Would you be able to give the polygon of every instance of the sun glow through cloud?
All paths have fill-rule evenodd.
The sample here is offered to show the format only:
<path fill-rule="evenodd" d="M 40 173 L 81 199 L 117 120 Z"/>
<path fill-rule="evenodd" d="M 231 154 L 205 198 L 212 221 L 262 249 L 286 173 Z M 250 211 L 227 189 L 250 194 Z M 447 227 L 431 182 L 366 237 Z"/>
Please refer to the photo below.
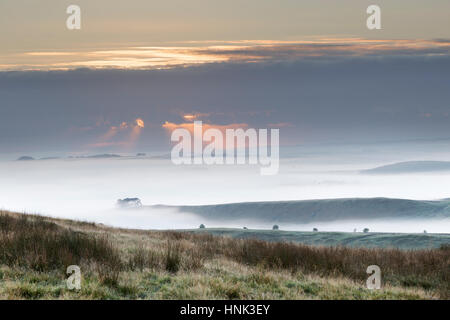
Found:
<path fill-rule="evenodd" d="M 87 148 L 101 148 L 105 147 L 118 146 L 124 148 L 130 148 L 134 146 L 138 140 L 141 134 L 142 129 L 145 128 L 145 123 L 143 119 L 139 118 L 134 120 L 134 123 L 128 123 L 124 121 L 118 125 L 114 125 L 109 127 L 106 133 L 105 133 L 93 143 L 88 144 Z"/>
<path fill-rule="evenodd" d="M 235 123 L 223 125 L 215 124 L 202 123 L 203 132 L 209 129 L 216 129 L 222 132 L 223 133 L 225 133 L 226 129 L 244 129 L 248 127 L 248 123 Z M 189 131 L 192 135 L 194 132 L 194 124 L 193 122 L 185 123 L 175 123 L 166 121 L 161 127 L 165 129 L 170 133 L 177 129 L 185 129 Z"/>
<path fill-rule="evenodd" d="M 137 118 L 135 121 L 138 127 L 143 128 L 145 127 L 144 121 L 140 118 Z"/>

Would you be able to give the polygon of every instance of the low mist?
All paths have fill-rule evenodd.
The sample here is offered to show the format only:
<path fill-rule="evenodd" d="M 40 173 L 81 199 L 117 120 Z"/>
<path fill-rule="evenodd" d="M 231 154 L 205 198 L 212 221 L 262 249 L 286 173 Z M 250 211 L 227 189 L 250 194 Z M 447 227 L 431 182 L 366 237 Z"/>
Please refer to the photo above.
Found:
<path fill-rule="evenodd" d="M 174 210 L 120 210 L 116 208 L 116 200 L 128 197 L 139 197 L 144 205 L 196 205 L 262 201 L 320 199 L 365 197 L 383 197 L 425 200 L 450 198 L 450 172 L 412 174 L 404 175 L 363 175 L 358 171 L 387 163 L 377 160 L 336 159 L 322 153 L 321 158 L 294 157 L 281 159 L 279 175 L 261 177 L 258 166 L 243 165 L 235 166 L 176 166 L 166 159 L 136 158 L 92 159 L 62 159 L 0 162 L 0 205 L 2 209 L 96 222 L 115 226 L 148 229 L 168 229 L 197 228 L 201 222 L 210 227 L 241 227 L 270 229 L 272 224 L 238 220 L 234 223 L 218 223 Z M 360 231 L 367 226 L 371 231 L 388 232 L 449 232 L 450 223 L 429 221 L 405 222 L 397 221 L 350 222 L 346 221 L 303 225 L 282 225 L 280 229 L 310 231 L 315 226 L 321 231 Z"/>

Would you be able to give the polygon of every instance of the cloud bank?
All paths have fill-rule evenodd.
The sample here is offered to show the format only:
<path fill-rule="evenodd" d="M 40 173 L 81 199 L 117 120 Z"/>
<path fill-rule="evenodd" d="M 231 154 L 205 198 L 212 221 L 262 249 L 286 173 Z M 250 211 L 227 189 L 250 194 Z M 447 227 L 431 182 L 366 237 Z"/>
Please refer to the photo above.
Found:
<path fill-rule="evenodd" d="M 216 126 L 226 126 L 232 124 L 245 124 L 252 128 L 267 128 L 280 127 L 281 144 L 368 142 L 419 139 L 450 138 L 449 116 L 450 56 L 435 52 L 424 55 L 398 55 L 326 56 L 318 58 L 248 63 L 230 62 L 160 70 L 101 70 L 81 69 L 66 71 L 0 72 L 0 151 L 21 153 L 36 152 L 69 152 L 90 153 L 153 150 L 170 151 L 170 141 L 164 126 L 188 125 L 195 119 L 203 119 L 205 123 Z M 125 148 L 130 128 L 135 126 L 138 118 L 145 122 L 145 128 L 139 127 L 132 148 Z M 87 148 L 95 144 L 97 149 Z"/>

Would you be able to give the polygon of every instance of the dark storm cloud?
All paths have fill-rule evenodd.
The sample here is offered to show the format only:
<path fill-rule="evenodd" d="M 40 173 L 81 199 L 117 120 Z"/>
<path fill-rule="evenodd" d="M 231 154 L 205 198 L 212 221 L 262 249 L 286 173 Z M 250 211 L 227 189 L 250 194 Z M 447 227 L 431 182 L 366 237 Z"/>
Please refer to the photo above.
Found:
<path fill-rule="evenodd" d="M 263 128 L 275 123 L 290 123 L 288 127 L 280 129 L 283 143 L 366 141 L 450 137 L 449 115 L 450 109 L 450 60 L 449 56 L 420 56 L 349 57 L 310 59 L 299 61 L 245 64 L 229 63 L 204 65 L 197 67 L 142 71 L 104 70 L 87 70 L 36 72 L 0 72 L 0 150 L 4 152 L 53 151 L 74 151 L 96 152 L 85 147 L 93 144 L 113 126 L 118 126 L 123 122 L 131 123 L 135 118 L 142 118 L 147 126 L 141 132 L 138 148 L 148 150 L 168 146 L 168 136 L 161 126 L 166 121 L 177 123 L 183 122 L 180 112 L 209 114 L 205 121 L 215 124 L 246 123 L 253 127 Z M 120 152 L 119 146 L 110 145 L 108 150 Z"/>
<path fill-rule="evenodd" d="M 410 56 L 441 55 L 450 55 L 450 46 L 447 45 L 448 41 L 443 39 L 437 40 L 383 40 L 339 39 L 334 42 L 330 40 L 316 43 L 286 43 L 264 44 L 264 42 L 257 45 L 251 43 L 247 46 L 237 43 L 236 49 L 231 49 L 225 46 L 220 48 L 212 47 L 208 49 L 201 48 L 198 53 L 220 56 L 225 56 L 235 60 L 248 61 L 258 59 L 268 59 L 272 61 L 281 60 L 297 60 L 301 58 L 320 57 L 327 59 L 330 57 L 349 57 L 372 56 L 401 56 L 406 55 Z"/>

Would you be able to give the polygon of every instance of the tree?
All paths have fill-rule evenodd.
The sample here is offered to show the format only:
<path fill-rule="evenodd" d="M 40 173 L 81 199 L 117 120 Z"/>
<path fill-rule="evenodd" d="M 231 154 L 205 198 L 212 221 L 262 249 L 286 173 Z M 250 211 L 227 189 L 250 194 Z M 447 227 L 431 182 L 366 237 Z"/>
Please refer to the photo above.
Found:
<path fill-rule="evenodd" d="M 369 232 L 369 228 L 364 228 L 363 231 L 364 233 L 368 233 Z"/>
<path fill-rule="evenodd" d="M 204 223 L 203 225 L 202 223 L 199 227 L 200 229 L 204 229 L 205 227 Z"/>
<path fill-rule="evenodd" d="M 313 228 L 313 232 L 318 232 L 318 229 L 317 228 Z"/>
<path fill-rule="evenodd" d="M 272 230 L 279 230 L 279 226 L 277 225 L 273 225 Z"/>
<path fill-rule="evenodd" d="M 138 198 L 126 198 L 124 199 L 118 199 L 117 202 L 117 206 L 121 207 L 122 208 L 135 208 L 142 207 L 142 204 L 140 199 Z"/>
<path fill-rule="evenodd" d="M 245 230 L 249 229 L 248 228 L 244 226 L 243 229 Z"/>

